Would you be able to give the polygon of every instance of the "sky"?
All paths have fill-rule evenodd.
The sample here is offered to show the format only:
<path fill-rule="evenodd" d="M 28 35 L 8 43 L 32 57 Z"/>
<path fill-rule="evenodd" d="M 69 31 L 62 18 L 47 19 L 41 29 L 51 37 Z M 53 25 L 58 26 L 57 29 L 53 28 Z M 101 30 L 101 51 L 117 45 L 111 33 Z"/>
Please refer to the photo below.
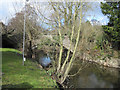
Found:
<path fill-rule="evenodd" d="M 8 0 L 10 1 L 6 0 L 0 0 L 0 21 L 1 21 L 6 24 L 8 23 L 11 18 L 15 16 L 16 11 L 18 12 L 21 11 L 25 4 L 25 2 L 24 4 L 25 0 Z M 95 19 L 97 20 L 103 25 L 107 24 L 108 22 L 108 18 L 102 14 L 100 6 L 100 1 L 104 1 L 102 0 L 97 0 L 97 2 L 95 0 L 91 0 L 96 2 L 91 3 L 93 4 L 92 7 L 92 11 L 89 10 L 87 13 L 88 13 L 88 16 L 86 16 L 86 20 L 92 21 L 90 20 Z M 34 1 L 30 0 L 29 3 Z M 48 13 L 50 12 L 48 11 L 47 11 Z M 38 1 L 40 0 L 36 0 Z M 45 9 L 44 11 L 46 11 Z M 16 10 L 15 9 L 16 7 Z"/>
<path fill-rule="evenodd" d="M 7 23 L 8 21 L 9 20 L 16 15 L 15 14 L 16 11 L 17 10 L 17 11 L 21 11 L 22 7 L 23 9 L 24 4 L 25 3 L 21 2 L 18 1 L 20 0 L 11 0 L 10 2 L 7 0 L 0 0 L 0 21 L 4 22 L 2 23 Z M 18 2 L 20 3 L 18 5 Z M 14 8 L 15 6 L 16 10 L 15 9 Z M 17 8 L 16 6 L 17 4 Z"/>

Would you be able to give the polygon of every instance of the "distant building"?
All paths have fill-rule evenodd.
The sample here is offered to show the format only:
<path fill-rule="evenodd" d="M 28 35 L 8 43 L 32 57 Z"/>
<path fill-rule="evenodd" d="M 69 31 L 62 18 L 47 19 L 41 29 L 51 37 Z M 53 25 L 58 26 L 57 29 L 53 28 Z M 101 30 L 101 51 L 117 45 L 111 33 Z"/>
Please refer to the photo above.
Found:
<path fill-rule="evenodd" d="M 101 24 L 98 20 L 94 19 L 93 19 L 90 21 L 91 25 L 101 25 Z"/>

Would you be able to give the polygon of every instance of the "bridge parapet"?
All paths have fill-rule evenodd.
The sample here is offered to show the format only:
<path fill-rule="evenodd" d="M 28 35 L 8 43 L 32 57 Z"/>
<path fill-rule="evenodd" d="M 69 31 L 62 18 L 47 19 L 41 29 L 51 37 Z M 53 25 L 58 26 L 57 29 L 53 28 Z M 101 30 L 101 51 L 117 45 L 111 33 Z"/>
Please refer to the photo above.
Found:
<path fill-rule="evenodd" d="M 66 49 L 70 49 L 70 40 L 66 35 L 63 41 L 63 45 Z M 57 35 L 43 35 L 43 37 L 47 37 L 48 38 L 52 41 L 56 41 L 52 38 Z M 69 51 L 73 52 L 74 48 L 73 42 L 71 45 L 71 50 Z"/>

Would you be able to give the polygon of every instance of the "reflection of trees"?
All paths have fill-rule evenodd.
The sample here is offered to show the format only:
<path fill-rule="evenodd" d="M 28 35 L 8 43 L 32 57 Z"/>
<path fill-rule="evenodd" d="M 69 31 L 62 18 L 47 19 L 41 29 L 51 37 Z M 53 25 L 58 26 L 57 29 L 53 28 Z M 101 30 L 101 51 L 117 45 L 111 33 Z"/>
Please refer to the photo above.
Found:
<path fill-rule="evenodd" d="M 85 80 L 86 82 L 84 82 L 87 86 L 87 81 L 88 82 L 91 83 L 87 80 L 89 80 L 91 76 L 92 75 L 94 74 L 96 78 L 99 82 L 98 83 L 102 84 L 100 83 L 105 82 L 105 86 L 107 87 L 111 87 L 110 86 L 111 83 L 113 85 L 114 83 L 117 87 L 119 85 L 115 84 L 119 82 L 118 81 L 120 77 L 119 75 L 120 75 L 118 70 L 113 68 L 109 68 L 94 64 L 87 62 L 89 63 L 87 67 L 82 69 L 80 73 L 73 77 L 70 77 L 70 82 L 69 86 L 73 84 L 74 85 L 76 85 L 73 87 L 78 87 L 81 82 L 82 85 L 82 83 L 81 81 L 78 85 L 79 79 L 81 80 Z M 77 71 L 81 65 L 80 66 L 81 62 L 78 61 L 77 64 L 79 64 L 75 66 L 71 69 L 70 74 L 72 74 L 76 72 L 77 72 Z"/>
<path fill-rule="evenodd" d="M 119 75 L 118 70 L 117 70 L 113 68 L 114 69 L 110 68 L 104 67 L 101 66 L 101 69 L 99 65 L 95 65 L 95 69 L 93 69 L 93 73 L 94 71 L 99 80 L 102 79 L 106 80 L 105 81 L 114 83 L 117 82 L 117 81 L 119 77 Z"/>

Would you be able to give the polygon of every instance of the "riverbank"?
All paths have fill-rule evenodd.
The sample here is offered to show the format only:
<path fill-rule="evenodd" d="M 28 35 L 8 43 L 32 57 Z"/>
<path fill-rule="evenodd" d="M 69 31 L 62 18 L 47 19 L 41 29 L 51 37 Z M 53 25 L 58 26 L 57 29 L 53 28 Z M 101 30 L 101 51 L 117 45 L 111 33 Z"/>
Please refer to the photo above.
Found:
<path fill-rule="evenodd" d="M 98 58 L 93 57 L 88 54 L 84 54 L 84 57 L 81 59 L 91 62 L 96 63 L 100 65 L 102 65 L 106 67 L 116 68 L 120 68 L 120 59 L 119 58 L 109 57 L 111 58 L 106 57 L 106 58 L 103 56 L 102 56 Z M 78 58 L 79 58 L 79 57 L 78 56 Z M 105 59 L 104 60 L 104 58 L 105 58 Z"/>
<path fill-rule="evenodd" d="M 81 51 L 80 53 L 78 48 L 78 53 L 76 53 L 75 57 L 81 60 L 85 60 L 91 62 L 96 63 L 100 65 L 102 65 L 108 67 L 116 68 L 120 68 L 120 51 L 118 52 L 114 50 L 113 49 L 114 55 L 112 56 L 111 54 L 111 56 L 109 55 L 113 52 L 112 51 L 108 51 L 110 52 L 102 54 L 101 53 L 99 49 L 97 53 L 94 49 L 94 52 L 93 50 L 89 51 L 85 51 L 87 52 L 83 54 L 85 55 L 81 55 Z M 52 47 L 48 47 L 46 46 L 41 50 L 43 50 L 47 53 L 49 53 L 54 51 L 56 50 L 53 50 L 57 48 L 50 46 Z M 55 51 L 58 52 L 59 52 L 59 50 L 59 49 Z M 64 52 L 62 53 L 67 53 L 65 52 Z"/>
<path fill-rule="evenodd" d="M 108 67 L 116 68 L 120 68 L 120 53 L 119 53 L 114 50 L 112 51 L 114 51 L 114 55 L 112 56 L 111 57 L 109 53 L 113 53 L 112 52 L 106 53 L 103 54 L 105 55 L 101 55 L 101 53 L 98 49 L 99 52 L 95 52 L 95 51 L 87 53 L 89 52 L 85 51 L 87 52 L 83 54 L 85 55 L 81 55 L 81 52 L 76 53 L 76 56 L 75 57 L 81 60 L 85 60 L 91 62 L 96 63 L 100 65 L 102 65 Z M 45 50 L 46 53 L 49 53 L 55 50 L 52 50 L 54 48 L 52 47 L 46 47 L 42 50 Z M 59 50 L 57 50 L 55 51 L 59 52 Z M 62 52 L 65 53 L 67 52 Z"/>
<path fill-rule="evenodd" d="M 49 76 L 47 74 L 45 70 L 39 67 L 38 63 L 27 59 L 25 62 L 25 66 L 22 65 L 22 58 L 20 54 L 22 53 L 14 49 L 10 49 L 4 48 L 5 49 L 0 49 L 0 52 L 2 52 L 2 74 L 1 72 L 2 78 L 2 87 L 5 88 L 53 88 L 57 87 L 57 85 L 55 81 Z"/>

